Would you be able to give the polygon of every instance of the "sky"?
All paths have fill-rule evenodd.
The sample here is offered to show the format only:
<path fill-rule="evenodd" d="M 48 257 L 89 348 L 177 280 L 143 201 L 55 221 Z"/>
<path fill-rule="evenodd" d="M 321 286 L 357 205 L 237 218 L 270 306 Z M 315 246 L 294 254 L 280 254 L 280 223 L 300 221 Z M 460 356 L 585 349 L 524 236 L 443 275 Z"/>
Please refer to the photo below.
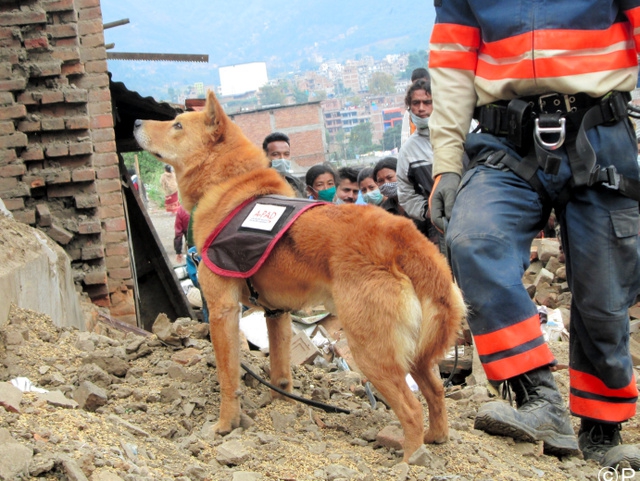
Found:
<path fill-rule="evenodd" d="M 101 0 L 103 22 L 107 23 L 127 18 L 131 23 L 105 30 L 105 43 L 116 43 L 111 52 L 126 52 L 204 54 L 209 55 L 209 63 L 108 61 L 115 81 L 123 81 L 130 88 L 144 95 L 151 95 L 160 88 L 203 82 L 207 85 L 219 85 L 218 67 L 251 62 L 266 62 L 271 77 L 285 71 L 293 63 L 312 58 L 314 54 L 330 57 L 342 52 L 372 54 L 403 49 L 426 49 L 435 13 L 432 2 L 423 2 L 418 10 L 414 3 L 383 0 L 247 0 L 238 2 L 215 0 L 184 0 L 180 2 L 165 0 Z"/>

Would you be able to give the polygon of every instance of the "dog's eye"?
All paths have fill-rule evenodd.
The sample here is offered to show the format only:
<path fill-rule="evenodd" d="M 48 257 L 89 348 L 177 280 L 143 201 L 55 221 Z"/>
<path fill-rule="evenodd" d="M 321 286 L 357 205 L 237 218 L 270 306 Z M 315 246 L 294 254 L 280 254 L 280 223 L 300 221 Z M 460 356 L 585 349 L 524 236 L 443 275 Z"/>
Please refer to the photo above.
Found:
<path fill-rule="evenodd" d="M 181 130 L 182 128 L 182 126 L 180 122 L 177 122 L 173 124 L 173 128 L 175 128 L 177 130 Z"/>

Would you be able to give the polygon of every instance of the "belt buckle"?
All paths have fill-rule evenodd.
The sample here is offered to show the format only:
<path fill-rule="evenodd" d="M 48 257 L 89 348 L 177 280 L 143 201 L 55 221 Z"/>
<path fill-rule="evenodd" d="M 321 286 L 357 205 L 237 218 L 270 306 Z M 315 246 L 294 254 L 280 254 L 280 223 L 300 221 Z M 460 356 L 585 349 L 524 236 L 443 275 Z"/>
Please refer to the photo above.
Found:
<path fill-rule="evenodd" d="M 576 107 L 572 107 L 571 103 L 575 102 L 575 96 L 567 94 L 551 93 L 538 96 L 538 105 L 541 112 L 546 113 L 564 112 L 568 113 L 576 110 Z M 553 101 L 553 106 L 554 110 L 544 107 L 548 101 Z"/>

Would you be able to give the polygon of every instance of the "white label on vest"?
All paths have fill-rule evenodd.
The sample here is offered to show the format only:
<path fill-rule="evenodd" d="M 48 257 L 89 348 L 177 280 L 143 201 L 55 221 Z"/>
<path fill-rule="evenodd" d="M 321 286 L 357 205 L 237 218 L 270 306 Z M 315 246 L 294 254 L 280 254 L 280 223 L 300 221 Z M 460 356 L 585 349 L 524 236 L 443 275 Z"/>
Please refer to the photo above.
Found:
<path fill-rule="evenodd" d="M 278 221 L 282 216 L 286 209 L 286 206 L 270 205 L 257 203 L 241 225 L 241 227 L 256 229 L 266 231 L 272 231 Z"/>

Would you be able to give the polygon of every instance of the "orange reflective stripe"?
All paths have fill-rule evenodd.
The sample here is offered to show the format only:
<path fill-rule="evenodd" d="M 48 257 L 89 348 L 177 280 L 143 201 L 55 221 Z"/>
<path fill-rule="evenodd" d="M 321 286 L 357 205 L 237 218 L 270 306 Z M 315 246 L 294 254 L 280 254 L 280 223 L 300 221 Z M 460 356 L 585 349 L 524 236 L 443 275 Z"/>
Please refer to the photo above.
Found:
<path fill-rule="evenodd" d="M 540 327 L 539 314 L 535 315 L 525 320 L 515 324 L 487 334 L 477 335 L 474 336 L 474 341 L 480 356 L 489 355 L 516 347 L 542 336 L 542 332 Z"/>
<path fill-rule="evenodd" d="M 482 364 L 488 379 L 494 381 L 502 381 L 524 373 L 545 365 L 551 364 L 555 359 L 546 343 L 535 348 L 500 360 Z"/>
<path fill-rule="evenodd" d="M 636 412 L 636 403 L 611 403 L 603 401 L 583 398 L 570 393 L 569 399 L 570 403 L 570 411 L 575 415 L 613 423 L 622 422 L 632 418 Z"/>
<path fill-rule="evenodd" d="M 477 62 L 477 56 L 475 52 L 443 51 L 431 50 L 429 60 L 429 68 L 449 68 L 475 71 Z"/>
<path fill-rule="evenodd" d="M 612 389 L 607 387 L 604 382 L 595 376 L 582 372 L 578 371 L 574 369 L 570 369 L 570 384 L 571 388 L 590 393 L 602 396 L 621 398 L 636 398 L 638 395 L 638 391 L 635 379 L 635 375 L 633 375 L 628 385 L 622 388 L 616 389 Z"/>
<path fill-rule="evenodd" d="M 636 66 L 636 54 L 634 50 L 627 50 L 603 55 L 543 58 L 533 61 L 529 59 L 510 64 L 502 64 L 498 65 L 486 62 L 480 57 L 476 71 L 478 77 L 488 80 L 500 80 L 505 78 L 522 79 L 528 79 L 550 77 L 560 77 L 593 73 L 599 71 L 617 70 Z"/>
<path fill-rule="evenodd" d="M 435 24 L 432 33 L 430 40 L 431 44 L 457 44 L 465 47 L 476 48 L 480 45 L 480 32 L 478 28 L 454 24 L 440 23 L 442 24 Z"/>

